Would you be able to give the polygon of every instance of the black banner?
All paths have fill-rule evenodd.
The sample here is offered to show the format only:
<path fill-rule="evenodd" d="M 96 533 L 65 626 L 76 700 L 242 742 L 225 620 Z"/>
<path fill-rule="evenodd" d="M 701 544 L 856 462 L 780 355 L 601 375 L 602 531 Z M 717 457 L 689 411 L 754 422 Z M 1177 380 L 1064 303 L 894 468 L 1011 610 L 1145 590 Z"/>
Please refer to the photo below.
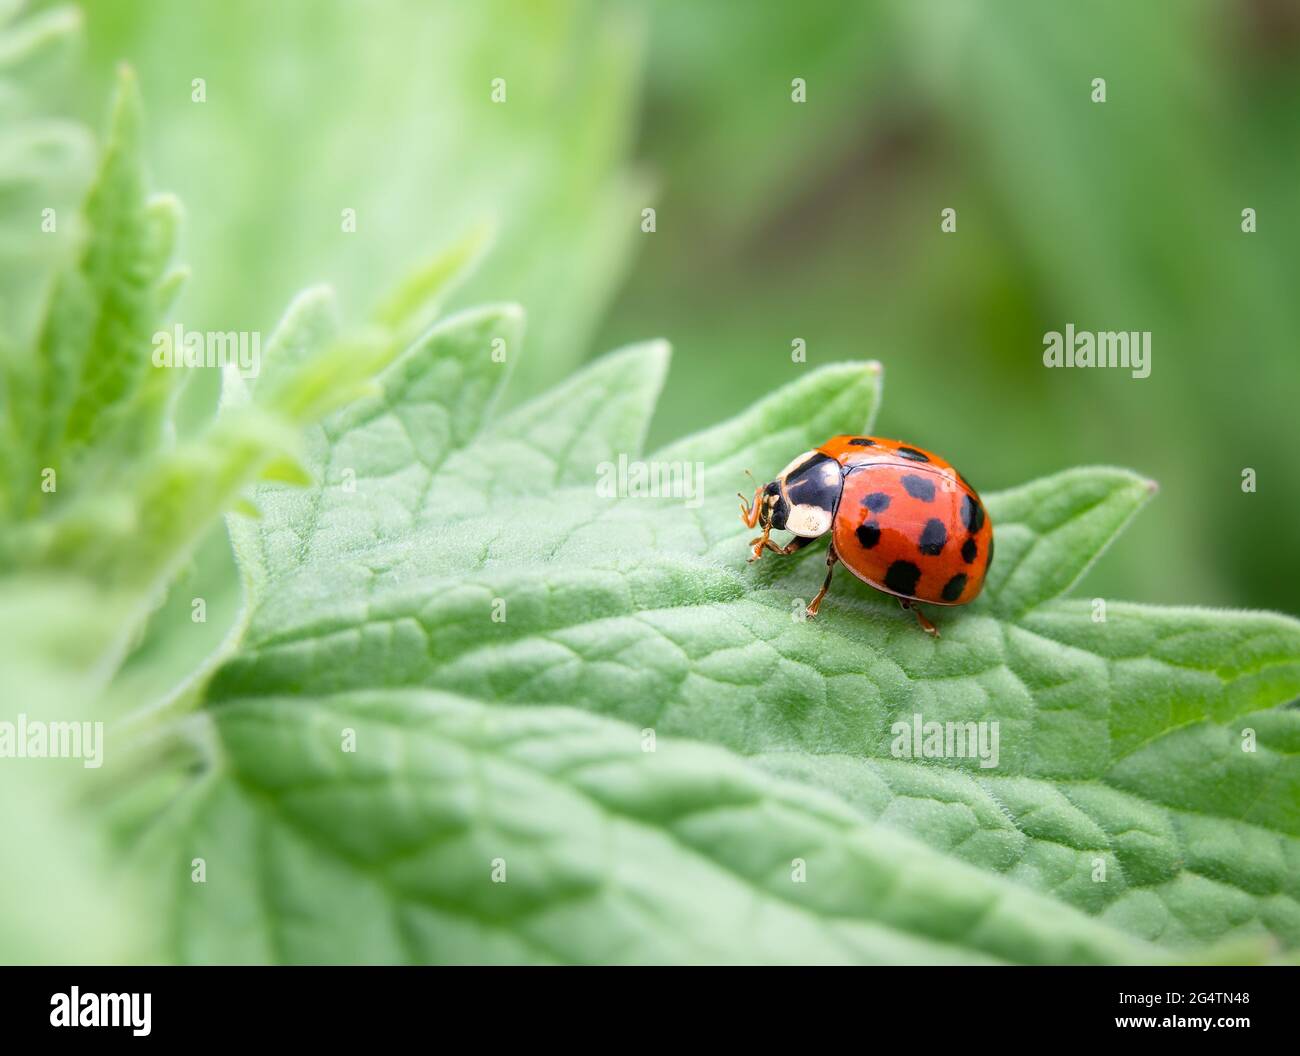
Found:
<path fill-rule="evenodd" d="M 1180 1042 L 1199 1036 L 1220 1044 L 1282 1037 L 1294 1018 L 1296 976 L 1291 968 L 1200 967 L 1133 969 L 1033 968 L 870 968 L 833 974 L 815 969 L 722 972 L 708 968 L 634 984 L 624 969 L 556 969 L 343 967 L 251 968 L 4 968 L 0 996 L 6 1042 L 44 1043 L 66 1037 L 93 1044 L 110 1036 L 133 1043 L 200 1041 L 214 1043 L 276 1039 L 341 1044 L 418 1030 L 432 1040 L 455 1041 L 465 1030 L 495 1032 L 502 1025 L 528 1031 L 541 1041 L 556 1030 L 571 1038 L 598 1027 L 610 1042 L 608 1018 L 624 1016 L 638 1037 L 682 1038 L 683 1032 L 735 1036 L 759 1031 L 767 1042 L 782 1034 L 816 1043 L 819 1027 L 862 1031 L 865 1045 L 881 1031 L 903 1040 L 1026 1038 L 1020 1031 L 1043 1030 L 1042 1038 L 1068 1038 L 1071 1042 L 1128 1035 L 1162 1035 Z"/>

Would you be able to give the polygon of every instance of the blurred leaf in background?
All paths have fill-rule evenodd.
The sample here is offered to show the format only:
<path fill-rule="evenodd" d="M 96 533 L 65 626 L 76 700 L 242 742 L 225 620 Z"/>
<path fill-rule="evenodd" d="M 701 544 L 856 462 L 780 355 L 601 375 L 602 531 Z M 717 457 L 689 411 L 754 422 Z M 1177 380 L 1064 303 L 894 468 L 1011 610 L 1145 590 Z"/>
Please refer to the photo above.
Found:
<path fill-rule="evenodd" d="M 0 485 L 0 527 L 7 530 L 16 522 L 15 475 L 26 462 L 18 446 L 31 438 L 14 435 L 14 385 L 20 371 L 30 380 L 33 365 L 29 347 L 41 315 L 51 271 L 74 258 L 80 230 L 75 208 L 93 171 L 94 143 L 83 127 L 52 116 L 81 19 L 75 10 L 63 7 L 27 17 L 15 0 L 0 1 L 0 447 L 5 475 Z M 0 833 L 5 868 L 0 869 L 0 950 L 5 962 L 112 960 L 132 951 L 133 899 L 109 880 L 104 836 L 77 807 L 88 773 L 77 760 L 51 765 L 44 761 L 6 758 L 0 769 Z M 48 569 L 20 576 L 7 560 L 7 539 L 0 543 L 0 699 L 5 705 L 4 721 L 83 718 L 103 676 L 98 661 L 122 614 L 120 607 L 87 585 Z M 35 477 L 29 477 L 29 492 L 36 493 Z"/>
<path fill-rule="evenodd" d="M 63 4 L 26 18 L 19 18 L 19 0 L 0 0 L 0 321 L 12 341 L 29 333 L 36 319 L 45 284 L 52 269 L 68 254 L 70 240 L 49 237 L 59 225 L 75 225 L 74 214 L 92 170 L 93 143 L 82 126 L 54 115 L 67 97 L 61 86 L 69 71 L 82 18 L 78 10 Z"/>
<path fill-rule="evenodd" d="M 644 19 L 634 6 L 573 0 L 433 4 L 408 0 L 363 4 L 286 0 L 198 0 L 181 4 L 128 0 L 88 5 L 89 87 L 102 88 L 114 63 L 125 59 L 139 70 L 153 131 L 153 170 L 189 207 L 188 257 L 196 262 L 196 282 L 177 313 L 193 329 L 266 329 L 304 281 L 326 281 L 347 292 L 345 310 L 355 318 L 429 252 L 487 223 L 497 237 L 480 273 L 461 290 L 460 305 L 507 296 L 524 304 L 531 318 L 527 350 L 514 350 L 516 394 L 533 392 L 568 373 L 585 355 L 592 329 L 625 271 L 643 204 L 650 204 L 650 184 L 626 162 L 637 127 Z M 355 209 L 356 232 L 342 231 L 342 210 Z M 503 81 L 504 102 L 493 102 L 496 80 Z M 198 78 L 206 101 L 194 102 Z"/>
<path fill-rule="evenodd" d="M 0 12 L 0 95 L 12 109 L 4 181 L 16 192 L 0 206 L 1 221 L 34 245 L 30 266 L 0 269 L 0 296 L 23 309 L 0 319 L 0 612 L 0 701 L 4 702 L 5 765 L 0 768 L 0 844 L 11 850 L 0 888 L 7 911 L 0 919 L 0 959 L 113 961 L 146 957 L 153 938 L 141 924 L 139 892 L 124 888 L 105 855 L 103 832 L 89 824 L 85 804 L 102 802 L 105 786 L 132 785 L 129 769 L 100 770 L 114 717 L 101 700 L 144 714 L 183 694 L 237 616 L 238 580 L 218 518 L 258 476 L 293 479 L 304 422 L 355 396 L 391 352 L 397 337 L 383 329 L 325 338 L 306 364 L 272 340 L 267 354 L 282 360 L 278 384 L 223 408 L 191 436 L 180 435 L 170 419 L 185 373 L 152 364 L 151 338 L 163 323 L 184 272 L 172 264 L 180 208 L 173 196 L 153 194 L 142 155 L 142 117 L 135 75 L 120 67 L 98 162 L 89 181 L 78 162 L 92 150 L 89 134 L 23 109 L 24 87 L 39 79 L 15 60 L 35 63 L 76 34 L 80 20 L 65 12 L 5 22 L 19 14 L 12 4 Z M 41 739 L 29 742 L 21 731 L 28 720 L 75 728 L 91 762 L 48 758 Z M 191 615 L 197 551 L 206 567 L 227 572 L 214 599 L 214 637 Z M 28 158 L 46 152 L 69 170 L 46 198 Z M 413 291 L 438 292 L 426 275 L 394 313 L 396 324 L 424 311 Z M 61 212 L 63 189 L 89 183 L 81 208 Z M 125 799 L 150 799 L 170 779 L 134 784 Z M 126 688 L 108 687 L 125 660 Z M 170 625 L 172 636 L 159 648 L 158 627 Z"/>

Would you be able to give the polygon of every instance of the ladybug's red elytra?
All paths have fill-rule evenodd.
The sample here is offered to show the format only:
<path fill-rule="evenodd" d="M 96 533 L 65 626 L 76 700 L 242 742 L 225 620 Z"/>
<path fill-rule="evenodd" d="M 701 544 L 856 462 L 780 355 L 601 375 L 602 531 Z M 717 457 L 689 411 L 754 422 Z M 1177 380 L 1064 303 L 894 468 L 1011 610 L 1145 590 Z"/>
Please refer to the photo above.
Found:
<path fill-rule="evenodd" d="M 815 617 L 828 590 L 836 561 L 842 561 L 855 576 L 914 611 L 923 630 L 938 638 L 938 628 L 915 606 L 918 602 L 948 606 L 967 604 L 979 596 L 993 557 L 993 526 L 977 493 L 951 464 L 929 451 L 884 437 L 841 435 L 792 460 L 773 481 L 756 489 L 751 503 L 741 495 L 741 517 L 747 527 L 761 526 L 763 535 L 751 540 L 753 562 L 767 549 L 782 555 L 791 554 L 829 532 L 826 581 L 807 609 L 807 617 Z M 772 530 L 789 530 L 795 537 L 783 547 L 769 539 Z"/>

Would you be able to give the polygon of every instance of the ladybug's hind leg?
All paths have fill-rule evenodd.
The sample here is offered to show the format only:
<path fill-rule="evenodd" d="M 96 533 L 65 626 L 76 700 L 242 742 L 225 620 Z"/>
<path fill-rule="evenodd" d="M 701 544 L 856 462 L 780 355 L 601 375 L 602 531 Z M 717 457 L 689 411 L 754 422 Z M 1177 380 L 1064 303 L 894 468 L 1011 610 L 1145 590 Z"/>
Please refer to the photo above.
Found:
<path fill-rule="evenodd" d="M 815 618 L 822 602 L 828 591 L 832 578 L 834 565 L 839 559 L 833 544 L 828 547 L 827 558 L 828 571 L 822 586 L 818 593 L 806 609 L 806 618 L 810 619 Z"/>
<path fill-rule="evenodd" d="M 935 638 L 940 638 L 940 633 L 938 629 L 921 611 L 917 605 L 908 599 L 899 598 L 902 609 L 909 609 L 914 612 L 921 628 L 927 633 Z"/>

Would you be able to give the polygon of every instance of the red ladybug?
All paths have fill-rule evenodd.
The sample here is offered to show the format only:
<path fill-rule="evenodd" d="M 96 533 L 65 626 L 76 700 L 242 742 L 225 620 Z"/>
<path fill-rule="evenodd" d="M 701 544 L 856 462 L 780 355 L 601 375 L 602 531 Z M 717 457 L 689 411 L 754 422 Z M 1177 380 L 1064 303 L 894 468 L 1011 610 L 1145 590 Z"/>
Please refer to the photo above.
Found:
<path fill-rule="evenodd" d="M 918 602 L 949 606 L 969 603 L 979 595 L 993 557 L 993 528 L 978 494 L 949 463 L 932 453 L 889 438 L 839 435 L 793 460 L 773 481 L 756 489 L 752 503 L 741 497 L 741 518 L 748 527 L 762 526 L 763 534 L 751 541 L 753 562 L 767 549 L 786 556 L 830 532 L 826 580 L 806 611 L 813 618 L 828 590 L 836 561 L 842 561 L 858 578 L 881 591 L 899 598 L 903 607 L 913 609 L 922 628 L 937 638 L 939 630 L 914 606 Z M 791 531 L 795 537 L 783 547 L 768 538 L 773 529 Z"/>

